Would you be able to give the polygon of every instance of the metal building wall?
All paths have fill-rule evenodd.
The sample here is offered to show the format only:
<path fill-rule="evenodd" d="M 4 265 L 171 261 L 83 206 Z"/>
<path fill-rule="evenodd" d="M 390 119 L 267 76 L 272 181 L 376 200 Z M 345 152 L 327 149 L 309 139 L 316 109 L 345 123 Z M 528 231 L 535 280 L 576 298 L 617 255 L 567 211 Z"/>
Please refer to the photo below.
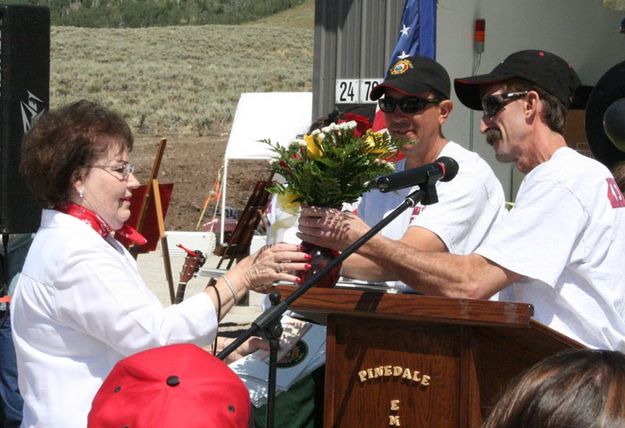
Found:
<path fill-rule="evenodd" d="M 315 0 L 315 28 L 313 86 L 313 119 L 329 114 L 336 106 L 343 112 L 353 110 L 372 115 L 376 105 L 372 102 L 336 103 L 336 79 L 382 79 L 390 56 L 395 46 L 405 0 Z"/>

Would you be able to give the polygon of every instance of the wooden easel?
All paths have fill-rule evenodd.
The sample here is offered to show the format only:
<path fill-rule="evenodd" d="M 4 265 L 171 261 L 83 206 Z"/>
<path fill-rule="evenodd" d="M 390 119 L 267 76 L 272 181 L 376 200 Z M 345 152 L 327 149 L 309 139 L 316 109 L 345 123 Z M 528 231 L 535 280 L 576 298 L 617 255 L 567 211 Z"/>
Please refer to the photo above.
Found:
<path fill-rule="evenodd" d="M 164 220 L 159 184 L 157 177 L 161 162 L 168 139 L 161 138 L 159 145 L 149 178 L 146 184 L 146 191 L 140 207 L 136 229 L 141 233 L 143 229 L 148 208 L 153 197 L 156 214 L 160 241 L 166 278 L 168 285 L 171 303 L 174 303 L 175 296 L 173 278 L 167 238 L 165 233 Z M 136 260 L 139 252 L 137 247 L 131 247 L 129 250 Z"/>

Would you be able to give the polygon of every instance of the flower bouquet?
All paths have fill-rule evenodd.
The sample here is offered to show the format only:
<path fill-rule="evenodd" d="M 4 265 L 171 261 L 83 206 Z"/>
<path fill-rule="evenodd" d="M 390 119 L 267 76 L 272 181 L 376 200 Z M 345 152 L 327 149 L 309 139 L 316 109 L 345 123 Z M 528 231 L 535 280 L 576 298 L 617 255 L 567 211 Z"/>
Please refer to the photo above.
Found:
<path fill-rule="evenodd" d="M 358 134 L 355 121 L 338 124 L 334 123 L 305 135 L 285 147 L 266 140 L 275 154 L 270 166 L 270 170 L 284 177 L 284 183 L 277 183 L 268 188 L 269 192 L 277 195 L 278 206 L 284 211 L 294 214 L 299 210 L 300 204 L 312 206 L 341 208 L 342 203 L 355 203 L 363 193 L 372 189 L 375 184 L 374 178 L 394 172 L 393 162 L 400 144 L 385 131 L 379 132 L 368 130 L 362 135 Z M 319 250 L 304 242 L 304 246 L 310 248 L 313 256 L 311 275 L 323 266 L 315 266 L 315 256 Z M 338 280 L 338 268 L 336 274 Z"/>

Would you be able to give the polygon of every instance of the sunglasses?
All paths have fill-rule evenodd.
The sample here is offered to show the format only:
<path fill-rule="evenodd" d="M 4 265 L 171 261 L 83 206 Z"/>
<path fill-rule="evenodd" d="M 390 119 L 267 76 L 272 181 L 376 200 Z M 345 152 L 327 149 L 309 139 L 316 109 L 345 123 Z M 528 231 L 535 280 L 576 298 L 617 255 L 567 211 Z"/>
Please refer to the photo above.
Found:
<path fill-rule="evenodd" d="M 527 95 L 529 91 L 520 91 L 518 92 L 511 92 L 499 94 L 491 95 L 487 96 L 482 99 L 482 109 L 484 113 L 488 118 L 492 118 L 502 109 L 508 104 L 513 101 L 517 99 L 521 98 Z"/>
<path fill-rule="evenodd" d="M 104 170 L 105 172 L 121 181 L 125 181 L 128 180 L 129 176 L 133 173 L 135 169 L 135 165 L 129 162 L 125 162 L 118 166 L 96 165 L 92 165 L 92 167 Z M 119 176 L 114 174 L 121 174 L 121 179 Z"/>
<path fill-rule="evenodd" d="M 417 97 L 403 98 L 405 99 L 398 100 L 384 96 L 384 98 L 380 98 L 378 101 L 379 108 L 385 113 L 391 113 L 395 111 L 396 107 L 399 107 L 402 112 L 408 114 L 413 114 L 423 110 L 427 107 L 428 104 L 435 104 L 440 102 L 442 100 L 436 99 L 429 99 Z"/>

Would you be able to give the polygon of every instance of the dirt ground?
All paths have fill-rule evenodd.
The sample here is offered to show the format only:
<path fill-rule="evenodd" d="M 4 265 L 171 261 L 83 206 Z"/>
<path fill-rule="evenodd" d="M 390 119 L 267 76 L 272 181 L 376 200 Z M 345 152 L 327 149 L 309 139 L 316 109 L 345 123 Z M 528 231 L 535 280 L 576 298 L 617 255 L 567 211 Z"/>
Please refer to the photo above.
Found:
<path fill-rule="evenodd" d="M 135 135 L 135 143 L 130 158 L 136 165 L 136 175 L 143 184 L 150 176 L 162 137 L 167 140 L 157 177 L 160 183 L 173 183 L 173 191 L 171 201 L 165 219 L 165 230 L 194 231 L 198 222 L 202 224 L 212 219 L 215 205 L 209 204 L 203 217 L 200 222 L 201 211 L 223 164 L 223 160 L 228 138 L 227 134 L 205 136 L 185 135 Z M 229 162 L 227 206 L 239 210 L 243 209 L 257 180 L 268 178 L 267 161 L 241 161 Z"/>

